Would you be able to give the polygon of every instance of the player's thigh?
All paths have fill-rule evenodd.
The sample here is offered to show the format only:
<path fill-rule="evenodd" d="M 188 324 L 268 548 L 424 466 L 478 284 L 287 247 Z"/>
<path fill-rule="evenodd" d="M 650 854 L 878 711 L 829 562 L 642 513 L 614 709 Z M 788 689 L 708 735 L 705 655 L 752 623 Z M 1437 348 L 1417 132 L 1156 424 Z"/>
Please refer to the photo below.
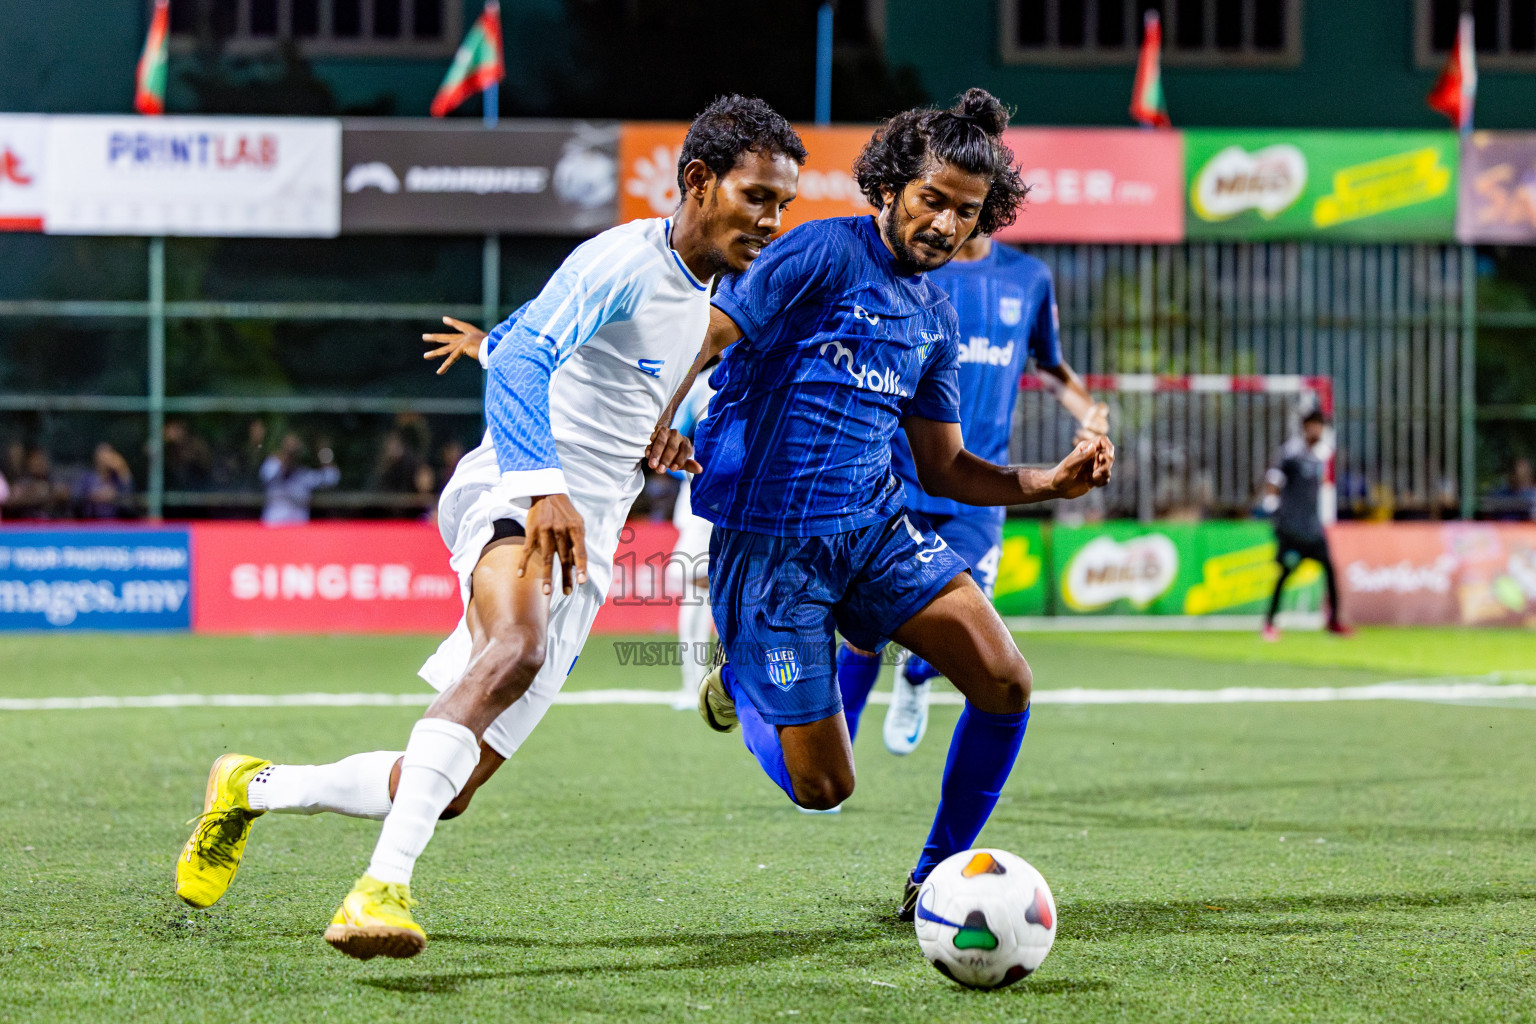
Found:
<path fill-rule="evenodd" d="M 532 570 L 519 579 L 517 572 L 522 553 L 522 538 L 509 538 L 492 542 L 486 546 L 472 574 L 472 587 L 465 618 L 473 641 L 473 655 L 478 656 L 494 638 L 502 642 L 510 641 L 543 653 L 550 613 L 550 597 L 543 593 L 542 580 Z"/>
<path fill-rule="evenodd" d="M 968 573 L 955 577 L 928 603 L 894 631 L 892 638 L 931 664 L 954 684 L 972 705 L 991 713 L 1017 713 L 1027 707 L 1033 678 L 1010 633 L 987 598 Z"/>
<path fill-rule="evenodd" d="M 839 714 L 842 706 L 831 656 L 833 632 L 832 602 L 845 584 L 849 544 L 839 537 L 783 538 L 740 531 L 716 529 L 712 540 L 710 590 L 716 628 L 735 679 L 764 720 L 775 727 L 808 725 Z"/>

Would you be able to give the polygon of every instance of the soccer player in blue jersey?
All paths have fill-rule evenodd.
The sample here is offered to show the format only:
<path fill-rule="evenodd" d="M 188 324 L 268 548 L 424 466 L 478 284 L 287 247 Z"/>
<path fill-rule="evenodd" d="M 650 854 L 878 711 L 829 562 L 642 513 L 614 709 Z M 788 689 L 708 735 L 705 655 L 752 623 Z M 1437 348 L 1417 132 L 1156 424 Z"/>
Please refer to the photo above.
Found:
<path fill-rule="evenodd" d="M 1041 260 L 977 234 L 962 246 L 952 261 L 931 273 L 930 279 L 945 290 L 956 310 L 959 327 L 959 379 L 962 433 L 966 449 L 992 462 L 1006 462 L 1020 375 L 1030 358 L 1062 404 L 1079 424 L 1078 441 L 1107 434 L 1107 406 L 1094 400 L 1079 377 L 1062 358 L 1054 288 L 1049 269 Z M 927 493 L 920 484 L 905 435 L 899 432 L 892 441 L 892 469 L 905 486 L 907 507 L 923 513 L 937 532 L 966 563 L 983 591 L 991 597 L 1000 560 L 1005 510 L 997 507 L 979 508 Z M 905 654 L 897 663 L 891 701 L 882 729 L 884 745 L 894 755 L 914 752 L 926 732 L 931 681 L 939 672 L 920 657 Z M 856 736 L 860 717 L 880 670 L 880 656 L 845 643 L 837 652 L 838 679 L 851 740 Z"/>
<path fill-rule="evenodd" d="M 745 741 L 765 771 L 801 808 L 827 809 L 842 803 L 854 787 L 854 764 L 831 655 L 834 629 L 864 650 L 878 650 L 892 638 L 946 674 L 968 700 L 955 731 L 933 828 L 903 893 L 901 914 L 912 918 L 919 884 L 942 858 L 971 846 L 994 806 L 1025 735 L 1032 679 L 1028 665 L 963 561 L 918 513 L 906 509 L 904 488 L 891 472 L 890 444 L 898 428 L 906 430 L 918 476 L 929 493 L 972 505 L 997 506 L 1079 495 L 1108 481 L 1115 453 L 1106 438 L 1078 444 L 1064 461 L 1047 471 L 993 464 L 963 449 L 960 430 L 957 323 L 950 301 L 925 273 L 944 265 L 977 230 L 988 235 L 1012 221 L 1026 191 L 1001 138 L 1008 114 L 991 94 L 973 88 L 953 110 L 918 109 L 899 114 L 878 128 L 854 166 L 855 175 L 878 215 L 810 222 L 773 241 L 752 268 L 721 283 L 697 366 L 725 351 L 710 380 L 717 390 L 695 441 L 704 470 L 694 483 L 693 511 L 716 524 L 711 543 L 711 601 L 727 663 L 700 686 L 700 714 L 719 732 L 741 725 Z M 658 425 L 651 457 L 663 457 L 668 445 L 662 434 L 686 389 L 686 382 Z"/>

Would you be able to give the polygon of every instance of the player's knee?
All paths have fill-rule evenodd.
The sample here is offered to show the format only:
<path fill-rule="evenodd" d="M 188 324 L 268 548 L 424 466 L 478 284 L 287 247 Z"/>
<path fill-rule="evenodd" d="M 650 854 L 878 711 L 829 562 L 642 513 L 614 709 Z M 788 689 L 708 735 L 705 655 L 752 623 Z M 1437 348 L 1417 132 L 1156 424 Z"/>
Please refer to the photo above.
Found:
<path fill-rule="evenodd" d="M 813 810 L 827 810 L 840 805 L 852 795 L 855 782 L 853 774 L 848 772 L 823 773 L 807 777 L 794 778 L 796 801 L 800 806 Z"/>
<path fill-rule="evenodd" d="M 495 688 L 499 691 L 514 691 L 513 700 L 524 691 L 543 665 L 546 651 L 540 631 L 522 625 L 509 625 L 492 631 L 492 642 L 485 650 L 483 656 L 494 659 Z"/>
<path fill-rule="evenodd" d="M 1016 654 L 1004 664 L 999 666 L 994 678 L 994 689 L 1000 713 L 1021 713 L 1029 704 L 1031 698 L 1033 681 L 1032 670 L 1022 655 Z"/>

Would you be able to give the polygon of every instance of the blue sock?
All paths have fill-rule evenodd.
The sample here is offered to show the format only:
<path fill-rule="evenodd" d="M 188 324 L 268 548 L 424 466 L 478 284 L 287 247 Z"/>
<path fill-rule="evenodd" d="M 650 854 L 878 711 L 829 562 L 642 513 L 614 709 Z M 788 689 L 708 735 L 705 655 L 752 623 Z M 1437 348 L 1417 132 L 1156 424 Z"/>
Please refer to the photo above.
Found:
<path fill-rule="evenodd" d="M 760 714 L 737 683 L 732 667 L 728 664 L 723 668 L 722 678 L 727 691 L 734 701 L 745 744 L 768 776 L 796 803 L 792 782 L 786 766 L 776 727 L 764 721 Z"/>
<path fill-rule="evenodd" d="M 836 656 L 837 674 L 845 718 L 851 743 L 856 737 L 862 712 L 866 705 L 868 697 L 879 675 L 881 661 L 878 654 L 867 654 L 843 644 L 839 648 Z"/>
<path fill-rule="evenodd" d="M 984 712 L 967 703 L 955 728 L 942 781 L 941 798 L 930 834 L 913 874 L 914 881 L 922 882 L 943 859 L 972 847 L 994 807 L 1016 759 L 1028 724 L 1029 708 L 1017 714 L 995 714 Z"/>
<path fill-rule="evenodd" d="M 918 685 L 940 675 L 937 669 L 914 653 L 909 654 L 904 669 L 904 674 L 908 683 L 912 685 Z"/>

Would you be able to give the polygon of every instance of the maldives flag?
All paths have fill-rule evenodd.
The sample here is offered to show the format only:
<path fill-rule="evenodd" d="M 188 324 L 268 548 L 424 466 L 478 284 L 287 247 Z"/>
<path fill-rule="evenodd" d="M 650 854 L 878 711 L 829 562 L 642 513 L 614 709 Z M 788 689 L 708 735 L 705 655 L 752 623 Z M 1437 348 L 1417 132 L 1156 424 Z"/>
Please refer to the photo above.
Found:
<path fill-rule="evenodd" d="M 460 46 L 442 84 L 432 102 L 430 112 L 433 117 L 443 117 L 470 97 L 501 81 L 505 76 L 499 5 L 495 0 L 488 0 L 481 15 Z"/>
<path fill-rule="evenodd" d="M 1460 131 L 1471 131 L 1473 124 L 1473 112 L 1477 82 L 1475 59 L 1474 19 L 1472 13 L 1463 13 L 1460 17 L 1455 42 L 1447 61 L 1427 99 L 1430 108 L 1445 114 Z"/>
<path fill-rule="evenodd" d="M 134 107 L 139 113 L 147 115 L 163 115 L 167 75 L 167 45 L 169 10 L 169 0 L 156 0 L 154 11 L 148 34 L 137 68 Z"/>
<path fill-rule="evenodd" d="M 1144 17 L 1144 31 L 1134 84 L 1130 112 L 1134 120 L 1146 127 L 1170 128 L 1171 124 L 1167 111 L 1161 82 L 1160 63 L 1161 37 L 1160 20 L 1157 10 L 1147 10 Z"/>

